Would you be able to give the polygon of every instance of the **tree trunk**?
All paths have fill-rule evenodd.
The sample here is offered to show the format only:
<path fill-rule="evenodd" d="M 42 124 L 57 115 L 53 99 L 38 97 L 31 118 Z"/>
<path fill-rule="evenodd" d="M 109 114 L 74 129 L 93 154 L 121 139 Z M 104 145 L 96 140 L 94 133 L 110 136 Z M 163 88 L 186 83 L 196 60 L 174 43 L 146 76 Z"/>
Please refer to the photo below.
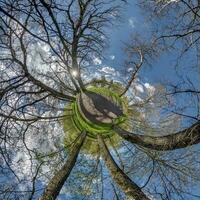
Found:
<path fill-rule="evenodd" d="M 86 136 L 86 134 L 84 131 L 79 137 L 69 153 L 68 158 L 66 162 L 62 168 L 55 174 L 46 187 L 42 195 L 41 194 L 40 200 L 52 200 L 56 199 L 59 194 L 59 193 L 68 177 L 75 164 L 77 158 L 82 145 Z"/>
<path fill-rule="evenodd" d="M 104 141 L 101 136 L 98 136 L 98 141 L 103 158 L 107 167 L 108 168 L 113 179 L 125 193 L 127 197 L 128 200 L 149 200 L 139 187 L 122 171 L 115 162 L 110 153 Z"/>
<path fill-rule="evenodd" d="M 120 135 L 121 137 L 130 142 L 138 145 L 144 147 L 149 148 L 155 150 L 163 151 L 168 150 L 172 150 L 182 148 L 196 144 L 200 142 L 200 122 L 196 122 L 198 123 L 194 124 L 188 128 L 181 131 L 164 136 L 159 136 L 153 137 L 155 136 L 139 135 L 135 134 L 122 129 L 119 127 L 115 126 L 113 127 L 114 131 Z"/>

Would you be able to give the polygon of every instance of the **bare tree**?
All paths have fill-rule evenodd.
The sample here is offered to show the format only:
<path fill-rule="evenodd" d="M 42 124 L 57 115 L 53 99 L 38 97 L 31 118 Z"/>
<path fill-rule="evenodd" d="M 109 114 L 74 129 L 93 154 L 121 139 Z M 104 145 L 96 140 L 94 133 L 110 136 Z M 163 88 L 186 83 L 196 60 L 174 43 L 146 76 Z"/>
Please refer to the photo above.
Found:
<path fill-rule="evenodd" d="M 130 58 L 126 64 L 134 68 L 126 84 L 118 83 L 113 80 L 100 79 L 96 80 L 91 76 L 87 81 L 85 75 L 94 58 L 103 56 L 103 51 L 107 44 L 106 28 L 119 18 L 120 9 L 123 1 L 113 0 L 72 0 L 63 2 L 55 0 L 7 0 L 0 2 L 0 124 L 0 134 L 1 173 L 3 178 L 0 184 L 0 198 L 8 199 L 56 199 L 62 189 L 66 189 L 71 194 L 78 194 L 84 198 L 93 199 L 97 197 L 104 198 L 105 186 L 111 186 L 113 198 L 118 199 L 126 198 L 131 199 L 150 199 L 156 197 L 163 199 L 172 199 L 170 195 L 174 193 L 182 197 L 181 193 L 189 194 L 184 186 L 190 183 L 189 179 L 195 179 L 194 185 L 200 180 L 198 174 L 198 152 L 189 151 L 185 148 L 199 143 L 199 118 L 185 129 L 179 126 L 177 131 L 167 131 L 171 126 L 175 127 L 176 123 L 171 121 L 167 128 L 160 127 L 160 129 L 153 128 L 152 124 L 142 118 L 142 110 L 154 111 L 160 110 L 152 106 L 153 101 L 165 107 L 163 100 L 152 92 L 147 93 L 143 102 L 134 102 L 133 85 L 140 70 L 148 61 L 148 56 L 152 56 L 156 53 L 155 46 L 144 43 L 134 43 L 129 46 Z M 199 90 L 188 88 L 176 88 L 168 93 L 163 97 L 184 93 L 199 95 Z M 181 1 L 190 10 L 197 27 L 198 8 Z M 100 158 L 100 152 L 110 175 L 103 176 L 107 173 Z M 83 133 L 74 139 L 74 130 Z M 99 88 L 99 92 L 91 91 L 89 87 Z M 189 158 L 194 159 L 191 166 L 187 166 Z M 150 133 L 155 132 L 154 129 L 161 133 L 156 136 Z M 183 152 L 176 152 L 178 148 L 183 148 Z M 113 93 L 113 98 L 104 94 Z M 190 29 L 187 33 L 197 34 Z M 170 172 L 168 177 L 163 170 Z M 174 114 L 167 120 L 172 121 Z M 88 131 L 88 126 L 92 127 L 92 131 Z M 188 34 L 182 34 L 183 38 Z M 136 179 L 141 176 L 141 180 Z M 160 188 L 164 190 L 160 193 Z M 63 123 L 67 124 L 66 128 Z"/>
<path fill-rule="evenodd" d="M 140 1 L 140 4 L 142 8 L 143 8 L 151 14 L 152 18 L 152 20 L 156 19 L 157 20 L 165 20 L 167 16 L 167 23 L 163 23 L 163 26 L 160 27 L 158 39 L 161 40 L 161 39 L 165 40 L 173 40 L 173 44 L 179 41 L 180 40 L 184 42 L 183 50 L 182 52 L 187 51 L 194 45 L 198 50 L 199 42 L 199 23 L 198 23 L 200 15 L 199 14 L 199 1 L 197 0 L 193 1 L 189 0 L 180 0 L 174 1 L 166 0 L 162 0 L 158 1 L 156 0 L 154 1 L 148 2 Z M 162 28 L 162 34 L 160 31 Z"/>
<path fill-rule="evenodd" d="M 73 167 L 74 166 L 78 155 L 81 147 L 84 141 L 86 134 L 87 133 L 82 133 L 73 147 L 70 153 L 69 152 L 69 157 L 65 164 L 64 165 L 56 174 L 51 180 L 48 184 L 45 190 L 40 199 L 42 200 L 55 199 L 58 195 L 64 183 L 70 174 L 71 171 Z"/>

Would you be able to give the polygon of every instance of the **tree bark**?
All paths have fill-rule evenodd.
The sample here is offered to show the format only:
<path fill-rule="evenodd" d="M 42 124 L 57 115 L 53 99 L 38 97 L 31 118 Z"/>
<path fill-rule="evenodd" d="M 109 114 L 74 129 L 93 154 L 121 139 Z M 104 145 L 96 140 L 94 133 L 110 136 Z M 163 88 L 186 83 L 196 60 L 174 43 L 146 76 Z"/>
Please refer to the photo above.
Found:
<path fill-rule="evenodd" d="M 77 158 L 82 145 L 86 136 L 86 134 L 84 131 L 79 137 L 69 153 L 68 158 L 66 162 L 62 168 L 55 174 L 46 187 L 43 193 L 40 198 L 40 200 L 55 200 L 59 194 L 59 193 L 68 177 L 75 164 Z"/>
<path fill-rule="evenodd" d="M 188 128 L 181 131 L 164 136 L 159 136 L 153 137 L 155 136 L 139 135 L 135 134 L 122 129 L 119 127 L 115 126 L 113 127 L 114 131 L 120 135 L 121 137 L 130 142 L 138 145 L 144 147 L 160 151 L 173 150 L 177 149 L 182 148 L 196 144 L 200 143 L 200 122 L 197 122 Z"/>
<path fill-rule="evenodd" d="M 125 193 L 127 198 L 127 200 L 149 200 L 139 187 L 121 170 L 112 157 L 102 137 L 98 135 L 98 141 L 103 158 L 107 167 L 108 168 L 113 179 Z"/>

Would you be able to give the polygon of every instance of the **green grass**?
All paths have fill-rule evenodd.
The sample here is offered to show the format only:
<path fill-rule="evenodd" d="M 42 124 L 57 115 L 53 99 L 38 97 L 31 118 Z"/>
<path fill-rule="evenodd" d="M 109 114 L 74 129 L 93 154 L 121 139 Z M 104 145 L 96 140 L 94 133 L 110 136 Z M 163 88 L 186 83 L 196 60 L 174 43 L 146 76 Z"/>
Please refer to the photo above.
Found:
<path fill-rule="evenodd" d="M 97 135 L 100 134 L 105 138 L 114 134 L 114 131 L 112 130 L 112 126 L 117 124 L 118 125 L 124 122 L 125 122 L 126 118 L 127 118 L 125 114 L 124 115 L 117 118 L 111 123 L 113 124 L 100 123 L 96 124 L 90 121 L 83 115 L 81 113 L 78 108 L 78 104 L 77 101 L 76 101 L 71 104 L 73 112 L 73 122 L 76 127 L 81 131 L 86 131 L 90 137 L 95 138 L 97 138 Z M 103 88 L 91 87 L 87 89 L 89 90 L 88 91 L 94 92 L 103 96 L 107 98 L 111 101 L 117 105 L 122 107 L 123 108 L 125 103 L 122 98 L 119 97 L 118 94 L 117 94 L 113 92 L 109 89 L 107 88 Z"/>
<path fill-rule="evenodd" d="M 122 106 L 124 115 L 119 117 L 114 120 L 112 124 L 100 123 L 96 124 L 90 121 L 82 115 L 78 108 L 78 105 L 77 100 L 67 105 L 64 111 L 65 116 L 62 122 L 65 133 L 65 139 L 64 144 L 66 148 L 71 144 L 82 131 L 86 131 L 88 136 L 85 142 L 83 150 L 88 153 L 92 154 L 96 154 L 98 147 L 96 140 L 98 134 L 102 134 L 101 135 L 104 139 L 108 139 L 112 141 L 113 145 L 114 144 L 118 146 L 121 140 L 120 138 L 112 129 L 113 124 L 116 124 L 123 127 L 123 123 L 125 125 L 128 118 L 128 102 L 126 98 L 123 98 L 119 97 L 118 93 L 119 89 L 119 86 L 113 83 L 113 87 L 108 88 L 104 87 L 89 86 L 86 90 L 97 93 L 107 98 L 117 105 Z"/>

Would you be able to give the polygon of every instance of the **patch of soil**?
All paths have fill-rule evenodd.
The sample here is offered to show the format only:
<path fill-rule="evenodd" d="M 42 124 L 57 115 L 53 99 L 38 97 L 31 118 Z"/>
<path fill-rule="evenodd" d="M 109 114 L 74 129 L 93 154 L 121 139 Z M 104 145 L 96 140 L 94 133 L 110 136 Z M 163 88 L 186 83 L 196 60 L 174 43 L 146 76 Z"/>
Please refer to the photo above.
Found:
<path fill-rule="evenodd" d="M 117 105 L 113 102 L 105 97 L 99 94 L 92 92 L 84 92 L 86 93 L 81 93 L 78 98 L 78 103 L 80 111 L 85 117 L 86 118 L 90 121 L 97 124 L 101 123 L 110 124 L 114 121 L 113 120 L 123 115 L 123 112 L 122 107 L 121 107 Z"/>

